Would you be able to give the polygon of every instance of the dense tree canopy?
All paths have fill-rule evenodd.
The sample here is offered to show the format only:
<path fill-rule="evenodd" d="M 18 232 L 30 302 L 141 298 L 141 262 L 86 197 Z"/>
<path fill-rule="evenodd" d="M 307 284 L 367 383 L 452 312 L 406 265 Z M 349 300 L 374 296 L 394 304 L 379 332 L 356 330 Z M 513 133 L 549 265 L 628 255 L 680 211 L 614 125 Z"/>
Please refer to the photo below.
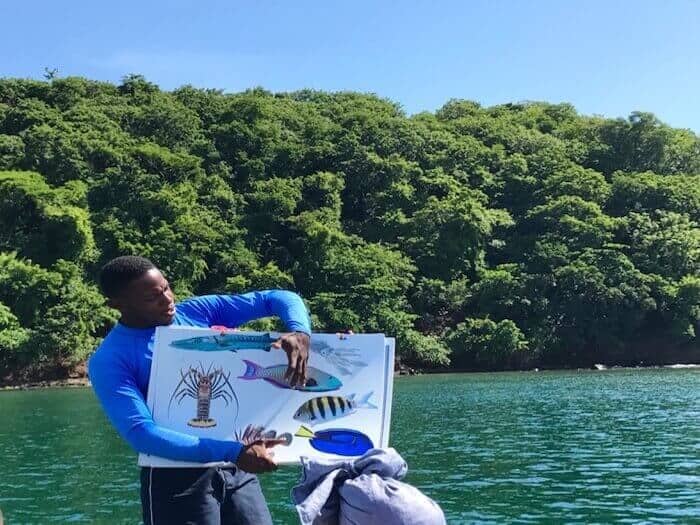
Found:
<path fill-rule="evenodd" d="M 209 292 L 235 292 L 274 287 L 294 289 L 307 301 L 317 330 L 383 331 L 398 338 L 399 355 L 410 364 L 478 369 L 521 368 L 535 366 L 588 366 L 597 362 L 628 364 L 695 358 L 700 346 L 700 138 L 689 131 L 670 128 L 648 113 L 633 113 L 627 120 L 580 116 L 570 104 L 522 103 L 483 108 L 472 101 L 451 100 L 436 112 L 407 116 L 396 103 L 367 94 L 306 91 L 277 94 L 258 89 L 232 94 L 186 86 L 168 93 L 136 74 L 115 85 L 83 79 L 0 80 L 0 376 L 17 378 L 62 373 L 86 357 L 116 318 L 104 305 L 94 283 L 100 266 L 115 255 L 141 254 L 151 258 L 167 273 L 180 297 Z"/>

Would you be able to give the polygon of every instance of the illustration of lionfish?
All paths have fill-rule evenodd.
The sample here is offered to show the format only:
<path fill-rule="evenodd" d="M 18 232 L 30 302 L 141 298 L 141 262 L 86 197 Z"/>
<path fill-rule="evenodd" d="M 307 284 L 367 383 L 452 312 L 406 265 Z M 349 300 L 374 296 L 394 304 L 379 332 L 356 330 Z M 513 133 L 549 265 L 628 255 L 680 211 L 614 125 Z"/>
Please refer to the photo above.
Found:
<path fill-rule="evenodd" d="M 283 433 L 278 436 L 276 430 L 265 430 L 265 426 L 256 426 L 248 424 L 242 433 L 237 431 L 235 434 L 235 439 L 245 445 L 248 445 L 256 441 L 272 439 L 284 439 L 286 442 L 281 444 L 288 446 L 292 443 L 293 437 L 291 433 Z"/>
<path fill-rule="evenodd" d="M 223 399 L 227 407 L 231 401 L 236 403 L 236 417 L 239 409 L 239 402 L 236 394 L 230 382 L 230 372 L 226 373 L 222 368 L 212 369 L 213 364 L 205 371 L 201 361 L 198 368 L 192 367 L 180 371 L 181 379 L 177 385 L 170 399 L 168 407 L 168 413 L 173 401 L 177 401 L 178 406 L 186 396 L 197 400 L 197 410 L 196 417 L 191 419 L 187 424 L 192 427 L 205 428 L 216 426 L 216 421 L 210 417 L 210 411 L 211 401 L 215 399 Z"/>

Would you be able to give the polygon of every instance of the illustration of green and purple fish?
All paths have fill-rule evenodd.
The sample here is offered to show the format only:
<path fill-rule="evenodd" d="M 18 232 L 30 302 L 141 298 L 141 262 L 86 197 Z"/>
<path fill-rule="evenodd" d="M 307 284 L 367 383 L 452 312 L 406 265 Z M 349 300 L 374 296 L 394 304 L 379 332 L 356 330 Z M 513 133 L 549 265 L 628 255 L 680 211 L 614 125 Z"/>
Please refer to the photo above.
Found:
<path fill-rule="evenodd" d="M 372 409 L 377 409 L 377 406 L 368 401 L 374 392 L 370 392 L 356 401 L 355 397 L 355 393 L 347 397 L 341 396 L 333 396 L 329 395 L 312 398 L 302 404 L 294 414 L 294 419 L 312 426 L 316 424 L 334 420 L 355 413 L 357 409 L 361 408 Z"/>
<path fill-rule="evenodd" d="M 223 333 L 223 334 L 195 337 L 177 340 L 170 343 L 172 347 L 183 350 L 202 351 L 225 351 L 236 352 L 240 350 L 258 350 L 269 351 L 272 344 L 277 340 L 268 334 L 256 335 L 241 333 Z"/>
<path fill-rule="evenodd" d="M 290 384 L 283 378 L 288 368 L 288 365 L 275 365 L 267 367 L 263 367 L 251 361 L 243 359 L 243 361 L 246 365 L 246 371 L 239 379 L 251 380 L 262 379 L 281 388 L 291 389 Z M 306 385 L 294 388 L 297 390 L 311 392 L 321 392 L 337 390 L 342 387 L 342 382 L 336 377 L 323 371 L 313 367 L 307 367 L 307 378 Z"/>
<path fill-rule="evenodd" d="M 315 432 L 305 426 L 301 426 L 294 436 L 305 438 L 309 438 L 310 445 L 315 449 L 321 452 L 345 456 L 360 456 L 375 446 L 367 435 L 358 431 L 349 429 L 328 429 L 320 430 Z"/>

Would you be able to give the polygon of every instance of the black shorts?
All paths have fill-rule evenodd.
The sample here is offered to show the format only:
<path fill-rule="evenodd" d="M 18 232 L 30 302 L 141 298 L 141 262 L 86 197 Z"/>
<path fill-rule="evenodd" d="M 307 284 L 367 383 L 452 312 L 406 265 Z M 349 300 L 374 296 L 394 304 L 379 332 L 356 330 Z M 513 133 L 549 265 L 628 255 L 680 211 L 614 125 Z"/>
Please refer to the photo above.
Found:
<path fill-rule="evenodd" d="M 141 468 L 141 496 L 144 525 L 272 525 L 272 520 L 257 477 L 235 468 L 149 468 Z"/>

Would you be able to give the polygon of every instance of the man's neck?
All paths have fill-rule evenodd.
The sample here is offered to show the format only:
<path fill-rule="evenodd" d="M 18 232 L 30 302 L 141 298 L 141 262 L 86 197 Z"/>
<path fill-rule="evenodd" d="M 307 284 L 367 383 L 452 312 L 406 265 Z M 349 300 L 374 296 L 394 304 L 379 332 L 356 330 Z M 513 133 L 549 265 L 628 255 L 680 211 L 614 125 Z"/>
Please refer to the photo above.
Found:
<path fill-rule="evenodd" d="M 122 315 L 119 321 L 120 324 L 128 328 L 141 329 L 154 328 L 156 327 L 152 323 L 148 323 L 142 320 L 134 319 L 127 316 Z"/>

